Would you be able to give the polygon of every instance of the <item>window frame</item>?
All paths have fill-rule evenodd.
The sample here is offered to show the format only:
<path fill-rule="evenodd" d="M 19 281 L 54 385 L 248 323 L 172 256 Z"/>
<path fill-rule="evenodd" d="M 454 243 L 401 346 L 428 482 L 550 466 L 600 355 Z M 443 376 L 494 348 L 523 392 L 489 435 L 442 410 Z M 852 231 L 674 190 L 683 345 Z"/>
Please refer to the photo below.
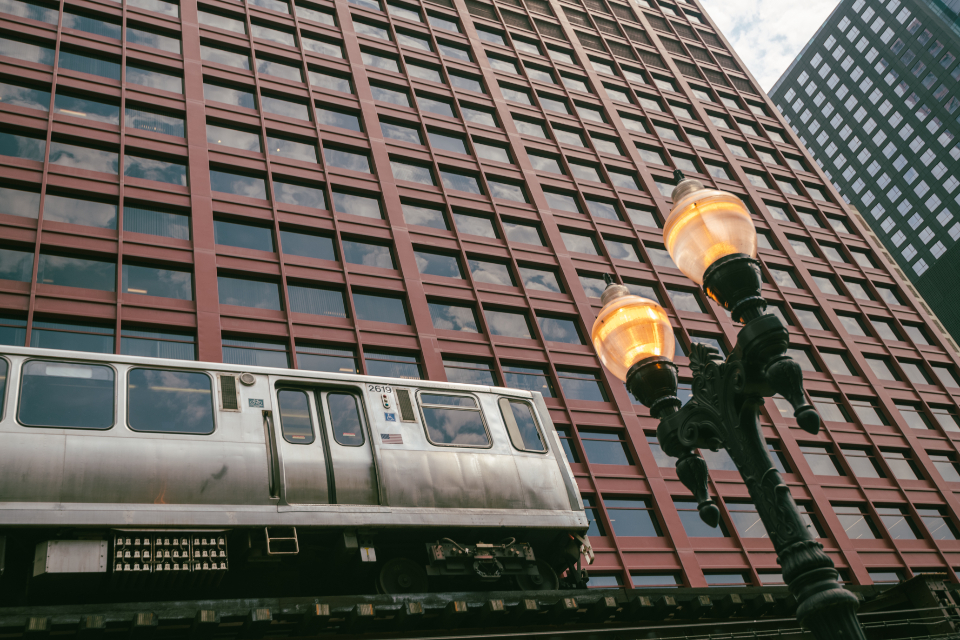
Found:
<path fill-rule="evenodd" d="M 319 438 L 323 442 L 323 435 L 317 433 L 322 427 L 322 416 L 317 416 L 320 420 L 320 426 L 313 420 L 314 416 L 310 409 L 316 410 L 316 407 L 310 407 L 315 400 L 315 396 L 309 388 L 282 384 L 278 384 L 273 390 L 276 407 L 276 416 L 273 422 L 278 422 L 280 438 L 288 444 L 299 446 L 309 446 L 315 444 Z M 304 393 L 307 397 L 308 414 L 310 421 L 312 441 L 307 442 L 295 442 L 288 439 L 284 431 L 280 400 L 280 393 L 284 391 L 290 391 Z"/>
<path fill-rule="evenodd" d="M 17 397 L 15 419 L 17 425 L 29 429 L 62 429 L 92 432 L 109 432 L 117 426 L 119 404 L 118 400 L 117 385 L 121 377 L 117 368 L 114 364 L 95 361 L 87 361 L 79 359 L 64 358 L 60 359 L 36 358 L 29 358 L 21 362 L 17 371 Z M 114 404 L 113 409 L 113 420 L 110 426 L 104 429 L 95 429 L 80 427 L 75 427 L 40 425 L 28 425 L 21 421 L 20 415 L 23 404 L 23 380 L 25 367 L 32 362 L 43 362 L 69 364 L 81 364 L 91 366 L 104 366 L 110 369 L 114 374 L 113 387 Z M 8 371 L 8 385 L 10 376 Z"/>
<path fill-rule="evenodd" d="M 124 425 L 130 432 L 148 434 L 166 434 L 208 436 L 216 434 L 218 430 L 218 423 L 217 414 L 220 410 L 218 404 L 217 398 L 220 382 L 219 374 L 214 381 L 210 371 L 197 369 L 181 369 L 168 367 L 130 366 L 124 375 L 126 395 L 125 400 L 126 412 Z M 191 373 L 199 373 L 205 375 L 211 383 L 210 389 L 213 424 L 213 430 L 208 433 L 196 433 L 180 431 L 149 431 L 134 429 L 130 422 L 130 411 L 131 407 L 130 394 L 130 374 L 137 369 L 153 371 L 165 371 Z"/>
<path fill-rule="evenodd" d="M 540 451 L 533 449 L 526 449 L 518 447 L 511 436 L 509 428 L 506 419 L 502 416 L 508 434 L 508 438 L 515 449 L 519 451 L 541 455 L 545 455 L 552 452 L 541 421 L 535 407 L 530 400 L 523 398 L 519 398 L 507 396 L 498 396 L 497 403 L 502 415 L 504 412 L 502 402 L 506 400 L 508 404 L 512 402 L 518 402 L 528 407 L 531 411 L 537 431 L 544 448 Z"/>
<path fill-rule="evenodd" d="M 418 409 L 427 442 L 434 446 L 441 447 L 480 449 L 493 449 L 494 441 L 485 417 L 480 399 L 473 393 L 467 392 L 451 392 L 440 389 L 418 389 L 416 397 Z M 488 445 L 470 445 L 450 443 L 437 443 L 431 438 L 424 410 L 424 403 L 421 396 L 425 393 L 435 395 L 470 397 L 476 401 L 476 409 L 460 408 L 447 405 L 435 405 L 427 402 L 428 407 L 441 407 L 454 410 L 469 411 L 478 411 L 488 441 Z"/>

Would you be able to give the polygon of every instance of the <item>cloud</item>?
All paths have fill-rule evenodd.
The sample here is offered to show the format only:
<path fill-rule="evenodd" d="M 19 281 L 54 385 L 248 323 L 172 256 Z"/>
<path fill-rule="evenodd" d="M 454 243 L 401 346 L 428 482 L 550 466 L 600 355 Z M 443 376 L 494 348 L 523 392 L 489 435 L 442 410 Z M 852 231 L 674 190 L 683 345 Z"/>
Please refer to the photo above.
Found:
<path fill-rule="evenodd" d="M 700 0 L 703 6 L 765 91 L 769 91 L 782 74 L 838 4 L 838 0 Z"/>

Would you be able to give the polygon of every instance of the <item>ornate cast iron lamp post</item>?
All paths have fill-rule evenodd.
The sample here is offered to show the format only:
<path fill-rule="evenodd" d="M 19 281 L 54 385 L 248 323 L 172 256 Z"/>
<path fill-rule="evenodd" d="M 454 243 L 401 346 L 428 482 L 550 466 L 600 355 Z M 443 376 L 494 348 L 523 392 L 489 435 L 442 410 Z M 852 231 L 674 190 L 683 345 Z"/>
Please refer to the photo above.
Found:
<path fill-rule="evenodd" d="M 677 267 L 744 325 L 735 348 L 725 362 L 712 346 L 695 344 L 690 355 L 693 378 L 693 399 L 683 406 L 677 396 L 678 383 L 673 331 L 664 310 L 655 302 L 630 294 L 626 287 L 609 282 L 602 296 L 603 306 L 592 329 L 592 340 L 602 362 L 661 421 L 656 434 L 663 450 L 677 460 L 678 477 L 696 498 L 701 519 L 710 526 L 717 527 L 721 513 L 708 494 L 706 464 L 695 448 L 726 449 L 740 471 L 778 555 L 786 583 L 798 601 L 797 619 L 820 639 L 862 640 L 864 636 L 856 616 L 858 598 L 840 586 L 834 565 L 807 528 L 796 505 L 768 455 L 758 419 L 763 398 L 779 393 L 790 402 L 800 427 L 812 434 L 819 432 L 820 418 L 804 396 L 800 366 L 786 355 L 788 332 L 776 316 L 765 314 L 767 303 L 762 297 L 759 263 L 756 258 L 756 231 L 745 205 L 734 195 L 710 189 L 676 171 L 677 185 L 672 194 L 674 206 L 664 227 L 664 242 Z"/>

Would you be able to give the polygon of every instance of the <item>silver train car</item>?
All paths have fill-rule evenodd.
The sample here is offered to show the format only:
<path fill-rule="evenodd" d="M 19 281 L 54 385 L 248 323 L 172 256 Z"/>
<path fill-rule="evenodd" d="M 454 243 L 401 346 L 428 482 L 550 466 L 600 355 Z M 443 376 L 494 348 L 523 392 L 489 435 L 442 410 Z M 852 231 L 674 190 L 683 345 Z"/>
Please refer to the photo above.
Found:
<path fill-rule="evenodd" d="M 593 558 L 586 535 L 588 523 L 574 478 L 540 394 L 507 388 L 2 346 L 0 360 L 0 593 L 13 603 L 198 596 L 238 597 L 339 593 L 411 593 L 482 588 L 553 589 L 585 586 L 581 557 Z"/>

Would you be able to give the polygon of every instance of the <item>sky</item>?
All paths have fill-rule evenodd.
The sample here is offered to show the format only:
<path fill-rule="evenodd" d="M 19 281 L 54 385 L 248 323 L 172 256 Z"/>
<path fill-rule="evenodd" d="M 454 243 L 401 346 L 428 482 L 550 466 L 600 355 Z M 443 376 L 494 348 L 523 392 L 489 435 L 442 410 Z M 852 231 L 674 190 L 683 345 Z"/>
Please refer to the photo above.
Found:
<path fill-rule="evenodd" d="M 704 7 L 765 91 L 769 91 L 782 74 L 838 4 L 839 0 L 700 0 Z"/>

